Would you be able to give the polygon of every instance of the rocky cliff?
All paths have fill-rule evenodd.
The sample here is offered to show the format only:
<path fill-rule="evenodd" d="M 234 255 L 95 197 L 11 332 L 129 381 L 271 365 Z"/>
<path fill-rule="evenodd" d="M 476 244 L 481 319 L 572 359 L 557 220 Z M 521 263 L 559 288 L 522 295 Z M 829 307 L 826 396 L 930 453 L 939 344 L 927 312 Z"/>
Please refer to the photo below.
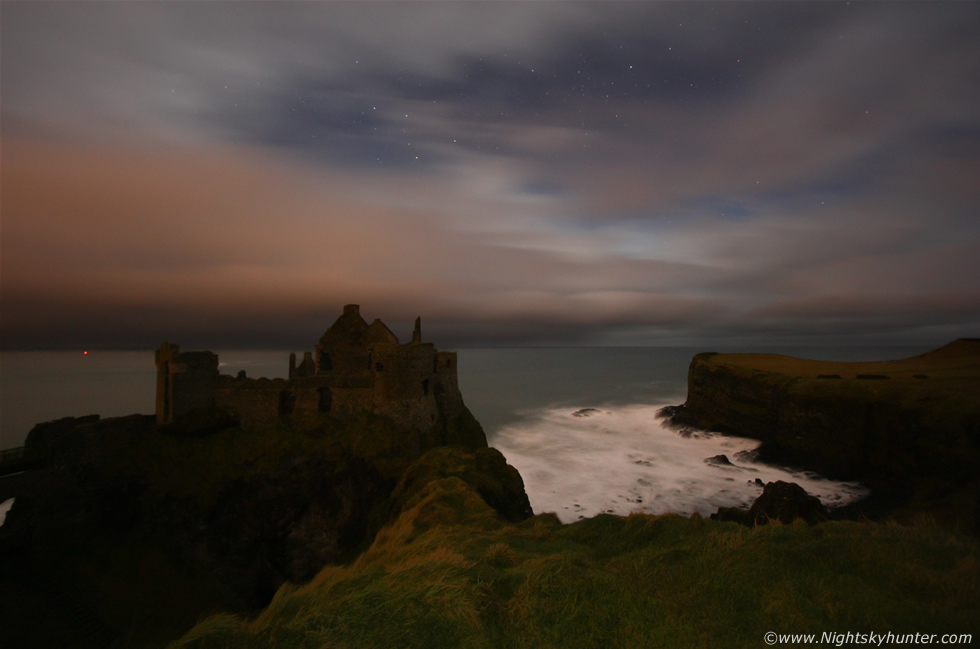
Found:
<path fill-rule="evenodd" d="M 812 469 L 830 477 L 860 480 L 870 485 L 878 498 L 886 494 L 893 507 L 931 511 L 977 530 L 980 509 L 976 473 L 980 451 L 980 339 L 962 339 L 920 356 L 896 361 L 860 363 L 823 362 L 765 354 L 697 354 L 689 367 L 687 403 L 668 412 L 674 425 L 711 430 L 762 440 L 761 459 Z"/>
<path fill-rule="evenodd" d="M 346 422 L 331 422 L 316 429 L 247 431 L 225 421 L 185 421 L 183 427 L 156 424 L 154 416 L 70 418 L 36 426 L 27 443 L 47 459 L 45 468 L 0 481 L 0 502 L 13 495 L 15 502 L 0 530 L 0 552 L 6 558 L 0 571 L 0 627 L 35 646 L 106 646 L 126 640 L 129 646 L 163 646 L 205 615 L 219 610 L 250 613 L 266 605 L 282 583 L 307 581 L 326 565 L 351 562 L 399 512 L 407 498 L 431 481 L 451 476 L 470 484 L 503 521 L 520 521 L 532 515 L 521 477 L 487 441 L 479 424 L 463 405 L 451 420 L 455 434 L 434 449 L 419 448 L 416 430 L 404 430 L 385 417 L 366 412 Z M 58 617 L 62 627 L 45 625 L 45 616 Z M 78 620 L 58 614 L 61 608 L 76 611 Z"/>

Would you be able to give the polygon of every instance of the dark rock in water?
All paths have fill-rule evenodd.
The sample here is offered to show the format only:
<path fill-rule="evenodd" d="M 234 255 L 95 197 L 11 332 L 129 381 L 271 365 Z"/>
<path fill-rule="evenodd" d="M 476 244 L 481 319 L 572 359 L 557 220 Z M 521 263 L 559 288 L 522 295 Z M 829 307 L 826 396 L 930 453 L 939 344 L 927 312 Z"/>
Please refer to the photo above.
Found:
<path fill-rule="evenodd" d="M 745 463 L 752 463 L 758 460 L 759 453 L 757 449 L 749 451 L 739 451 L 735 453 L 733 457 L 737 461 Z"/>
<path fill-rule="evenodd" d="M 842 379 L 841 375 L 837 374 L 820 374 L 815 378 L 820 379 Z"/>
<path fill-rule="evenodd" d="M 732 466 L 732 465 L 727 456 L 723 454 L 722 454 L 704 459 L 705 464 L 720 466 Z"/>
<path fill-rule="evenodd" d="M 673 431 L 685 439 L 696 437 L 708 430 L 716 430 L 708 426 L 704 426 L 689 410 L 685 404 L 673 406 L 665 406 L 657 411 L 656 417 L 663 420 L 663 426 Z"/>
<path fill-rule="evenodd" d="M 749 518 L 759 524 L 765 523 L 769 520 L 779 520 L 785 523 L 790 523 L 797 518 L 801 518 L 812 524 L 828 518 L 826 510 L 817 498 L 808 494 L 802 487 L 795 483 L 789 483 L 782 481 L 766 483 L 762 493 L 749 510 L 748 514 Z"/>
<path fill-rule="evenodd" d="M 661 418 L 671 418 L 683 410 L 684 406 L 682 405 L 669 405 L 659 409 L 656 413 L 656 417 Z"/>
<path fill-rule="evenodd" d="M 891 378 L 885 375 L 875 374 L 859 374 L 855 376 L 857 380 L 883 380 Z"/>
<path fill-rule="evenodd" d="M 572 416 L 577 417 L 587 417 L 600 412 L 597 408 L 585 408 L 576 411 L 572 413 Z"/>
<path fill-rule="evenodd" d="M 765 483 L 759 478 L 754 479 L 754 484 L 758 486 L 763 487 L 765 486 Z"/>

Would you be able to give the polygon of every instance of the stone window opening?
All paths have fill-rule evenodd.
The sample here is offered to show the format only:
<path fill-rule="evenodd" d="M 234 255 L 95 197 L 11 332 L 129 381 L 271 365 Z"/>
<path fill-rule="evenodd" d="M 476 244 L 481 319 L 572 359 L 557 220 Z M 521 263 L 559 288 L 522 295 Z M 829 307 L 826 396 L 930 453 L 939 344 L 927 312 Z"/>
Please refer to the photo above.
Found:
<path fill-rule="evenodd" d="M 422 381 L 423 395 L 428 395 L 429 389 L 429 380 L 427 379 Z"/>
<path fill-rule="evenodd" d="M 383 372 L 384 368 L 383 363 L 379 362 L 375 363 L 375 368 L 376 372 Z"/>
<path fill-rule="evenodd" d="M 333 370 L 332 361 L 330 356 L 327 352 L 322 352 L 320 356 L 320 371 L 328 371 Z"/>
<path fill-rule="evenodd" d="M 319 412 L 324 413 L 330 412 L 332 405 L 332 393 L 330 388 L 318 388 L 318 408 Z"/>
<path fill-rule="evenodd" d="M 285 416 L 290 415 L 294 410 L 296 402 L 296 395 L 287 391 L 281 391 L 279 395 L 279 416 Z"/>
<path fill-rule="evenodd" d="M 169 361 L 164 361 L 163 366 L 163 398 L 164 402 L 163 406 L 164 416 L 164 421 L 170 421 L 172 417 L 172 409 L 170 389 L 170 365 Z"/>

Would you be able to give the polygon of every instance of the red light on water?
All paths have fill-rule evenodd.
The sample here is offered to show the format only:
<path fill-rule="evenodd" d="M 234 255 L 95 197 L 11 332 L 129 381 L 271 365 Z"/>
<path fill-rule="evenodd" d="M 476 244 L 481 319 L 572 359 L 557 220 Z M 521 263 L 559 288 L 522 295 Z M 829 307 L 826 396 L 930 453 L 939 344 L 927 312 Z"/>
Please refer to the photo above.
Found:
<path fill-rule="evenodd" d="M 89 352 L 86 349 L 84 352 L 83 350 L 83 355 L 88 355 Z"/>

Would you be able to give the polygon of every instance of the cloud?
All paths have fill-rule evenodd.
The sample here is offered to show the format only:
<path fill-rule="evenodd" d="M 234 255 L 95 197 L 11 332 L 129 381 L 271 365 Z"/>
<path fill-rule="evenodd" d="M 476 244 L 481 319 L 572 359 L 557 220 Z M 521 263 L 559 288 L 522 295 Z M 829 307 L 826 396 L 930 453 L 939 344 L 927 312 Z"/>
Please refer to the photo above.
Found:
<path fill-rule="evenodd" d="M 975 319 L 980 163 L 980 66 L 975 36 L 980 10 L 969 4 L 575 3 L 5 4 L 3 8 L 3 344 L 45 344 L 90 336 L 153 343 L 158 331 L 216 337 L 234 327 L 240 340 L 257 344 L 277 330 L 321 329 L 343 302 L 360 302 L 387 320 L 407 322 L 424 312 L 450 340 L 613 342 L 738 337 L 855 335 L 908 325 L 898 337 L 968 331 Z"/>

